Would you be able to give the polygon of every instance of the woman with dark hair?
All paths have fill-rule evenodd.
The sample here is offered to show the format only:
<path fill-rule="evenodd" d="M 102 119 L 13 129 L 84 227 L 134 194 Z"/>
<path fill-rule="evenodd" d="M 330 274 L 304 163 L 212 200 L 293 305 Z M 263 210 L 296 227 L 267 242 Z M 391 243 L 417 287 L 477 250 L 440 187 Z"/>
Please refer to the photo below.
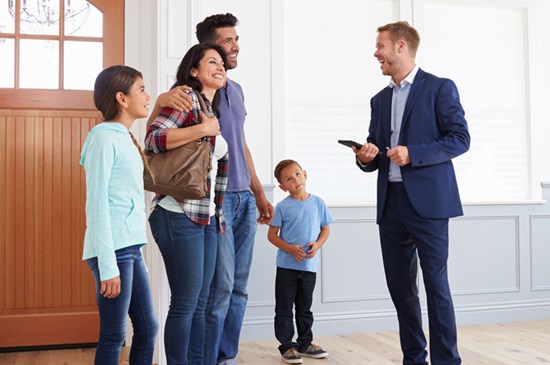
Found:
<path fill-rule="evenodd" d="M 80 164 L 84 167 L 86 176 L 86 232 L 84 242 L 83 258 L 91 269 L 96 283 L 97 299 L 100 321 L 100 334 L 95 356 L 95 365 L 118 365 L 122 345 L 126 339 L 125 331 L 127 314 L 132 319 L 133 335 L 129 363 L 133 365 L 151 365 L 158 326 L 154 313 L 146 269 L 140 247 L 147 243 L 143 177 L 144 160 L 142 150 L 128 130 L 137 118 L 148 117 L 150 97 L 145 90 L 141 72 L 126 66 L 110 66 L 97 76 L 93 94 L 96 107 L 101 111 L 105 122 L 98 124 L 89 132 L 82 150 Z"/>
<path fill-rule="evenodd" d="M 220 133 L 220 128 L 217 118 L 217 90 L 226 83 L 226 55 L 222 48 L 216 45 L 204 43 L 192 46 L 182 59 L 177 72 L 176 81 L 172 88 L 182 85 L 191 87 L 192 110 L 184 113 L 168 107 L 163 108 L 149 127 L 146 138 L 146 147 L 156 153 L 179 147 L 193 140 L 202 139 L 211 146 L 213 167 L 207 179 L 208 194 L 202 199 L 180 201 L 171 196 L 157 195 L 153 201 L 153 211 L 149 219 L 152 232 L 163 258 L 171 291 L 170 306 L 164 331 L 164 342 L 167 361 L 168 365 L 181 364 L 203 365 L 204 353 L 211 342 L 205 341 L 205 312 L 216 261 L 218 233 L 224 231 L 225 225 L 222 209 L 223 198 L 227 183 L 227 145 Z M 216 115 L 208 117 L 201 110 L 198 98 L 199 92 L 208 107 Z"/>

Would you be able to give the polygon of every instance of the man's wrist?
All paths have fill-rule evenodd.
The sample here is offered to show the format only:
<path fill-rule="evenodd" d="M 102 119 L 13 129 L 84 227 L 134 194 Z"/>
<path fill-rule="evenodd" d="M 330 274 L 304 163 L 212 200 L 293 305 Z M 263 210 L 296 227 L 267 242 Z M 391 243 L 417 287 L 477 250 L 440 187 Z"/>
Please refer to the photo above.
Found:
<path fill-rule="evenodd" d="M 367 164 L 369 164 L 373 161 L 366 162 L 368 163 L 364 163 L 359 159 L 360 158 L 356 156 L 356 161 L 361 167 L 365 167 L 369 165 Z"/>

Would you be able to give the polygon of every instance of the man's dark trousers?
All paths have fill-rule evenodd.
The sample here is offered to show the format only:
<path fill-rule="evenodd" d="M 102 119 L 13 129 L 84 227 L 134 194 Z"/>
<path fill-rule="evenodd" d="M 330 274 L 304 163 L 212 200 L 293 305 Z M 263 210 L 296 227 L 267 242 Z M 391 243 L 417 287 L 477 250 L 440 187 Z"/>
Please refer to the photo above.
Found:
<path fill-rule="evenodd" d="M 447 275 L 448 243 L 448 219 L 429 219 L 419 216 L 412 206 L 402 183 L 389 181 L 384 212 L 379 227 L 382 252 L 387 284 L 398 315 L 400 339 L 404 358 L 403 365 L 427 365 L 426 339 L 422 329 L 421 307 L 418 296 L 417 277 L 418 258 L 420 261 L 427 298 L 430 341 L 430 357 L 432 365 L 456 365 L 461 363 L 457 348 L 457 334 L 454 310 Z"/>

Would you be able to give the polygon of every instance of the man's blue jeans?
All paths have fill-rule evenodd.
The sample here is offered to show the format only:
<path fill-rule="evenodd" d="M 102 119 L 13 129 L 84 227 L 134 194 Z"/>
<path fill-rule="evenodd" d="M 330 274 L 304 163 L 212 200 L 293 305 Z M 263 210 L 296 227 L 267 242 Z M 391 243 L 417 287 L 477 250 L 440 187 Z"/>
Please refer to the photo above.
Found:
<path fill-rule="evenodd" d="M 101 286 L 97 258 L 93 258 L 86 260 L 94 276 L 100 321 L 100 334 L 95 356 L 95 365 L 118 365 L 121 349 L 126 337 L 126 320 L 128 314 L 133 324 L 133 336 L 129 360 L 131 365 L 151 365 L 156 337 L 158 330 L 158 324 L 154 314 L 150 288 L 145 265 L 139 245 L 134 245 L 116 251 L 117 264 L 120 272 L 121 288 L 121 294 L 113 299 L 108 299 L 99 293 Z"/>
<path fill-rule="evenodd" d="M 207 312 L 206 344 L 209 348 L 206 352 L 206 365 L 212 365 L 219 361 L 235 358 L 238 352 L 238 346 L 240 333 L 248 298 L 248 294 L 246 290 L 253 253 L 253 245 L 257 227 L 256 218 L 256 203 L 253 194 L 249 191 L 225 193 L 223 210 L 227 226 L 226 232 L 219 234 L 217 260 L 214 278 L 212 282 Z"/>
<path fill-rule="evenodd" d="M 197 365 L 203 364 L 204 350 L 211 345 L 205 342 L 205 313 L 213 274 L 216 261 L 217 231 L 215 220 L 213 216 L 209 225 L 203 225 L 193 222 L 185 214 L 168 211 L 157 205 L 153 211 L 149 219 L 152 232 L 163 258 L 171 292 L 170 306 L 164 331 L 164 343 L 168 365 L 190 364 Z"/>

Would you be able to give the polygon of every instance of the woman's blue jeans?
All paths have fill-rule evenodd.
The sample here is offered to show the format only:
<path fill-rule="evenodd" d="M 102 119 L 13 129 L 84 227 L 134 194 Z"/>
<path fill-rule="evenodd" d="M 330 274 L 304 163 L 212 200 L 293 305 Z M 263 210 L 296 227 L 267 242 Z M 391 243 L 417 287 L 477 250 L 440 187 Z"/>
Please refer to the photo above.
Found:
<path fill-rule="evenodd" d="M 121 286 L 121 294 L 113 299 L 108 299 L 99 293 L 101 286 L 97 258 L 93 258 L 86 261 L 94 276 L 96 287 L 96 292 L 100 321 L 100 334 L 95 356 L 95 365 L 118 365 L 121 349 L 126 337 L 126 319 L 128 314 L 133 324 L 133 335 L 129 361 L 130 365 L 151 365 L 156 337 L 158 330 L 158 324 L 154 314 L 151 293 L 146 269 L 139 245 L 134 245 L 115 251 L 120 274 Z"/>
<path fill-rule="evenodd" d="M 170 306 L 164 331 L 165 351 L 168 365 L 185 364 L 199 365 L 203 364 L 205 345 L 205 312 L 215 267 L 217 250 L 217 230 L 214 216 L 209 225 L 203 225 L 193 222 L 185 214 L 168 211 L 157 205 L 153 211 L 149 219 L 152 232 L 163 258 L 171 292 Z"/>

